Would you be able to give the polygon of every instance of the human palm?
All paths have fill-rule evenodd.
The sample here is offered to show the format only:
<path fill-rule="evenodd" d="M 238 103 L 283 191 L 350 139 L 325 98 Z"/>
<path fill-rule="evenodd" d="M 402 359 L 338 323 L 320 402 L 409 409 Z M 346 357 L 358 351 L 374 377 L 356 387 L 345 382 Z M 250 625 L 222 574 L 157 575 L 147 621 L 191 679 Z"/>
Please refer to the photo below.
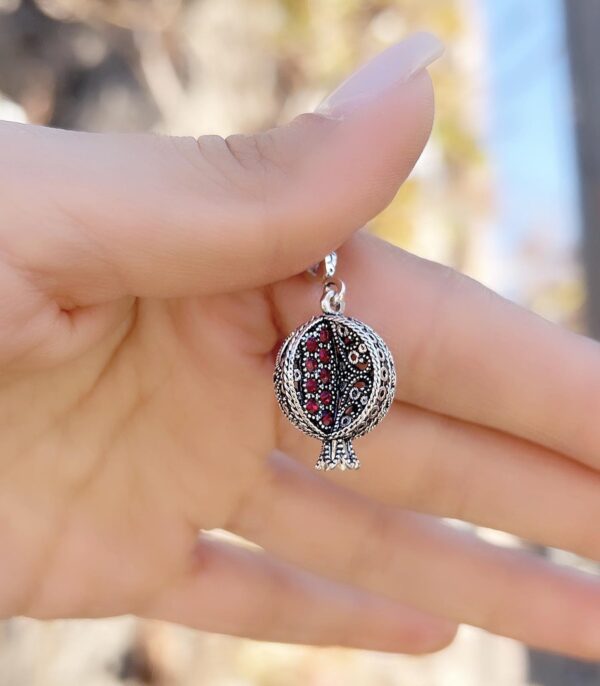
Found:
<path fill-rule="evenodd" d="M 242 494 L 250 487 L 266 457 L 274 447 L 275 417 L 268 370 L 274 330 L 263 295 L 258 291 L 226 296 L 166 300 L 138 299 L 115 305 L 115 323 L 85 352 L 28 375 L 20 373 L 4 385 L 0 402 L 6 410 L 3 431 L 2 501 L 8 503 L 15 558 L 4 569 L 3 593 L 11 599 L 10 611 L 38 616 L 95 615 L 140 611 L 166 586 L 193 572 L 192 557 L 199 528 L 223 527 Z M 22 556 L 21 531 L 30 531 L 26 558 Z M 27 563 L 26 573 L 18 568 Z"/>
<path fill-rule="evenodd" d="M 509 304 L 468 279 L 411 256 L 355 230 L 386 205 L 414 163 L 429 134 L 432 110 L 428 76 L 414 68 L 408 79 L 392 83 L 342 116 L 304 115 L 288 126 L 251 137 L 181 139 L 73 134 L 7 124 L 0 126 L 3 160 L 0 169 L 0 548 L 0 614 L 54 617 L 136 613 L 210 630 L 261 638 L 415 652 L 437 649 L 451 640 L 457 623 L 469 623 L 550 649 L 597 659 L 600 588 L 595 578 L 564 570 L 521 551 L 495 547 L 437 519 L 449 516 L 599 559 L 600 549 L 595 523 L 600 505 L 599 432 L 589 410 L 600 398 L 600 353 L 596 343 L 561 330 Z M 339 245 L 340 271 L 348 286 L 349 313 L 373 326 L 390 345 L 398 371 L 397 397 L 386 420 L 355 446 L 364 466 L 358 473 L 316 474 L 312 468 L 319 446 L 299 433 L 279 414 L 271 384 L 274 357 L 282 337 L 317 311 L 319 283 L 303 275 L 305 268 Z M 258 546 L 209 532 L 227 530 Z"/>

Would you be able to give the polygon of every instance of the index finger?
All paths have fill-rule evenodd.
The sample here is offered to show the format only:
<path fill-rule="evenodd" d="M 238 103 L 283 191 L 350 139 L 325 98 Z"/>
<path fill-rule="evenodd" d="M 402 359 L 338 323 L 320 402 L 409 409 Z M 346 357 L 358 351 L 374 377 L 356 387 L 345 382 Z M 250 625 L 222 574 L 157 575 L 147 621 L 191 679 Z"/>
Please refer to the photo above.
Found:
<path fill-rule="evenodd" d="M 410 40 L 392 53 L 394 72 L 409 69 L 409 78 L 400 78 L 343 117 L 325 114 L 304 114 L 285 126 L 250 136 L 182 138 L 124 134 L 91 134 L 0 122 L 0 238 L 12 263 L 34 278 L 36 286 L 52 297 L 85 307 L 125 296 L 172 297 L 214 293 L 264 285 L 293 274 L 311 264 L 385 207 L 411 170 L 430 134 L 433 109 L 430 79 L 415 60 Z M 427 40 L 430 52 L 438 43 Z"/>

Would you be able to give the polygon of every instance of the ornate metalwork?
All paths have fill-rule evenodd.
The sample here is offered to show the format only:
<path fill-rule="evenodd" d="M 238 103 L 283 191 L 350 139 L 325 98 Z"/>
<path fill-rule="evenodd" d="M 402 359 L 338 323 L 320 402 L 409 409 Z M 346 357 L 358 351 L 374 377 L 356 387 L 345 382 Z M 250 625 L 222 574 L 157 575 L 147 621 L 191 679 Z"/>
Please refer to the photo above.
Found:
<path fill-rule="evenodd" d="M 274 377 L 275 392 L 282 411 L 295 426 L 305 433 L 322 441 L 322 448 L 316 465 L 316 469 L 358 469 L 360 464 L 352 445 L 352 440 L 364 435 L 375 427 L 387 413 L 394 398 L 396 379 L 395 367 L 390 351 L 379 335 L 363 322 L 343 315 L 343 283 L 326 277 L 322 307 L 325 313 L 312 319 L 301 326 L 286 339 L 281 347 L 276 361 Z"/>

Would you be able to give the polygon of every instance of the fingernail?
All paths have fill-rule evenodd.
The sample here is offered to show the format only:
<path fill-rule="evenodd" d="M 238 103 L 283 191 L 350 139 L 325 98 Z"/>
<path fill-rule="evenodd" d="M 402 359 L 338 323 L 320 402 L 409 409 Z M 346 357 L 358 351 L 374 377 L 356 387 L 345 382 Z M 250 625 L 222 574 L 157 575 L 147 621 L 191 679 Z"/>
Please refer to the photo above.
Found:
<path fill-rule="evenodd" d="M 376 99 L 387 90 L 406 82 L 424 69 L 441 56 L 444 50 L 443 44 L 431 33 L 419 32 L 388 48 L 361 67 L 348 78 L 320 103 L 315 112 L 332 117 L 341 117 L 366 103 Z"/>

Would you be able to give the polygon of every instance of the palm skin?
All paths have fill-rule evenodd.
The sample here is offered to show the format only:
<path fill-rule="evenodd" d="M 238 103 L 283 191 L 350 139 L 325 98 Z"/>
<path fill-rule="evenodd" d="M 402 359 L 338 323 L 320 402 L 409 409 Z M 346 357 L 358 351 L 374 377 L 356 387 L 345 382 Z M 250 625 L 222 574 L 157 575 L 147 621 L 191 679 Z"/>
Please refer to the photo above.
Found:
<path fill-rule="evenodd" d="M 278 337 L 265 292 L 255 290 L 234 295 L 164 301 L 141 299 L 117 305 L 119 323 L 89 350 L 51 370 L 41 370 L 26 378 L 16 378 L 4 386 L 1 399 L 8 421 L 3 428 L 2 502 L 12 504 L 18 494 L 18 509 L 11 509 L 10 522 L 24 518 L 29 523 L 27 574 L 18 569 L 25 561 L 19 554 L 18 530 L 6 532 L 15 557 L 4 569 L 3 595 L 11 599 L 9 611 L 37 616 L 93 616 L 139 611 L 149 606 L 164 587 L 190 571 L 198 529 L 222 527 L 254 480 L 268 453 L 276 447 L 277 419 L 271 382 L 272 351 Z"/>
<path fill-rule="evenodd" d="M 420 652 L 443 646 L 453 636 L 452 625 L 389 601 L 374 599 L 361 590 L 339 593 L 333 583 L 316 581 L 268 559 L 256 582 L 248 581 L 256 564 L 234 554 L 232 579 L 228 579 L 227 550 L 198 539 L 199 529 L 243 527 L 244 506 L 267 471 L 267 457 L 275 450 L 299 445 L 298 435 L 277 409 L 272 384 L 274 355 L 282 335 L 276 322 L 286 318 L 274 305 L 274 292 L 288 293 L 291 285 L 284 282 L 273 287 L 247 290 L 235 294 L 163 300 L 130 297 L 95 309 L 87 321 L 99 340 L 68 353 L 52 346 L 53 365 L 40 364 L 40 340 L 51 341 L 56 317 L 40 315 L 31 340 L 21 341 L 24 351 L 33 351 L 35 372 L 24 374 L 20 367 L 28 360 L 11 350 L 16 371 L 3 387 L 1 402 L 5 417 L 0 501 L 6 507 L 3 547 L 8 552 L 2 571 L 1 612 L 5 615 L 24 614 L 38 618 L 103 616 L 132 613 L 186 623 L 201 628 L 256 637 L 318 643 L 332 643 Z M 363 624 L 356 633 L 342 626 L 363 606 Z M 305 627 L 297 603 L 309 616 L 314 613 L 323 626 Z M 291 279 L 308 295 L 319 293 L 303 279 Z M 239 593 L 238 606 L 228 611 L 229 597 Z M 62 323 L 74 314 L 62 311 L 57 314 Z M 245 596 L 258 595 L 257 607 Z M 225 553 L 225 570 L 219 565 Z"/>

